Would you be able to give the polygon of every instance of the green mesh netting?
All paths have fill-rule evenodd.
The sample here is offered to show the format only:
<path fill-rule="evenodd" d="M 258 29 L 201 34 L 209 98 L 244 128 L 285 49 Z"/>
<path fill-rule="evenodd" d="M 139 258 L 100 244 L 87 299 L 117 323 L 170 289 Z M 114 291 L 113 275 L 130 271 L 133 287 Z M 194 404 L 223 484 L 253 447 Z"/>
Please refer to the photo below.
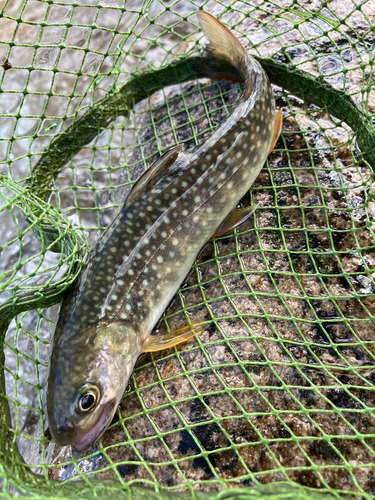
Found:
<path fill-rule="evenodd" d="M 330 1 L 254 0 L 221 2 L 113 0 L 0 0 L 0 324 L 3 341 L 0 411 L 0 474 L 4 497 L 17 493 L 30 498 L 192 498 L 285 499 L 335 497 L 372 498 L 375 494 L 375 274 L 374 196 L 375 140 L 375 97 L 373 63 L 375 52 L 375 1 L 334 0 Z M 240 85 L 207 80 L 225 68 L 197 55 L 196 44 L 201 38 L 194 12 L 202 7 L 230 26 L 248 49 L 260 58 L 272 80 L 278 107 L 284 108 L 283 134 L 245 201 L 258 207 L 251 221 L 237 228 L 233 234 L 208 242 L 158 328 L 183 326 L 188 321 L 211 321 L 211 328 L 187 344 L 140 358 L 115 420 L 100 442 L 84 456 L 53 444 L 48 438 L 42 406 L 42 386 L 45 379 L 51 337 L 61 295 L 73 281 L 90 246 L 114 217 L 134 182 L 162 151 L 181 142 L 187 151 L 206 139 L 239 99 Z"/>

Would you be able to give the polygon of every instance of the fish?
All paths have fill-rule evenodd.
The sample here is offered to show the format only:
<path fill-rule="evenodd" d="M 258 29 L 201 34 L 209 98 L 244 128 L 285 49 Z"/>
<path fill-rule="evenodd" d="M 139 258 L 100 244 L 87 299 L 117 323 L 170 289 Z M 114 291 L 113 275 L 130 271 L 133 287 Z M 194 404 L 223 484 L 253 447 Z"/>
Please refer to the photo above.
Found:
<path fill-rule="evenodd" d="M 222 24 L 207 12 L 199 11 L 197 16 L 204 35 L 210 40 L 205 49 L 214 57 L 229 62 L 244 82 L 244 89 L 237 105 L 205 142 L 189 153 L 183 153 L 181 144 L 166 152 L 137 180 L 119 213 L 90 252 L 77 279 L 64 295 L 55 328 L 44 395 L 44 406 L 51 436 L 60 446 L 71 445 L 77 451 L 83 451 L 98 441 L 112 420 L 132 373 L 135 363 L 142 352 L 152 352 L 184 342 L 204 330 L 205 325 L 188 324 L 183 328 L 163 334 L 150 335 L 191 268 L 198 253 L 213 235 L 223 234 L 249 217 L 254 207 L 235 208 L 254 182 L 279 136 L 282 122 L 281 110 L 276 112 L 273 91 L 267 76 L 260 64 L 249 55 L 235 36 Z"/>

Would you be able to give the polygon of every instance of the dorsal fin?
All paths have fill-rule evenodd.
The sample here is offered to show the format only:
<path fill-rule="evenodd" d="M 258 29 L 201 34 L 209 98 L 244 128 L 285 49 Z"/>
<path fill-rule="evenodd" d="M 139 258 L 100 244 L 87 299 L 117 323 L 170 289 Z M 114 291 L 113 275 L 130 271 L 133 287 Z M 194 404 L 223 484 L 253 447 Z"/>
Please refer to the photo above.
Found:
<path fill-rule="evenodd" d="M 176 160 L 182 149 L 181 144 L 168 150 L 150 167 L 143 173 L 133 186 L 126 200 L 125 205 L 127 207 L 133 204 L 148 192 L 166 175 L 167 171 Z"/>

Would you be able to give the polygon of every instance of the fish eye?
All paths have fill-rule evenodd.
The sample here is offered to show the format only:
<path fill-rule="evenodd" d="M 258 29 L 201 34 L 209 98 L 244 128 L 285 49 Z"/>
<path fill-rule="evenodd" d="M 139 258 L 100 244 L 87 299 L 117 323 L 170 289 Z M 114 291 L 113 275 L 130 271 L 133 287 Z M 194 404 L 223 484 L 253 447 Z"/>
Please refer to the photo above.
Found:
<path fill-rule="evenodd" d="M 92 410 L 96 405 L 99 399 L 99 392 L 96 387 L 90 386 L 91 387 L 86 387 L 84 391 L 80 393 L 77 403 L 78 408 L 80 412 L 87 412 Z"/>

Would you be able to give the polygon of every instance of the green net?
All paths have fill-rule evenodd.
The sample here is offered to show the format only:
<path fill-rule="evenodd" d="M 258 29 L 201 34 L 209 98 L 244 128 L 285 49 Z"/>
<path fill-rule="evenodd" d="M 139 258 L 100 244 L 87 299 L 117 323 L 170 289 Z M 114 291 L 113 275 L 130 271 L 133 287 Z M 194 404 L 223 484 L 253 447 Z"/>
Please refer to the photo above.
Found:
<path fill-rule="evenodd" d="M 3 343 L 0 398 L 0 474 L 4 497 L 16 492 L 26 497 L 107 498 L 230 498 L 320 498 L 320 493 L 335 497 L 372 498 L 375 494 L 375 330 L 374 139 L 375 94 L 373 66 L 375 51 L 375 1 L 249 1 L 221 2 L 113 0 L 41 1 L 0 0 L 0 321 Z M 46 375 L 50 342 L 61 296 L 77 275 L 89 247 L 116 215 L 135 180 L 163 151 L 178 143 L 188 150 L 205 140 L 238 101 L 240 85 L 210 81 L 219 68 L 195 54 L 201 36 L 194 13 L 202 7 L 229 25 L 247 48 L 263 62 L 274 85 L 277 106 L 283 108 L 283 133 L 244 203 L 258 206 L 253 218 L 228 235 L 208 243 L 157 328 L 178 328 L 188 322 L 211 321 L 210 329 L 184 345 L 140 358 L 115 419 L 99 443 L 83 455 L 55 445 L 48 438 L 42 404 L 42 388 Z"/>

